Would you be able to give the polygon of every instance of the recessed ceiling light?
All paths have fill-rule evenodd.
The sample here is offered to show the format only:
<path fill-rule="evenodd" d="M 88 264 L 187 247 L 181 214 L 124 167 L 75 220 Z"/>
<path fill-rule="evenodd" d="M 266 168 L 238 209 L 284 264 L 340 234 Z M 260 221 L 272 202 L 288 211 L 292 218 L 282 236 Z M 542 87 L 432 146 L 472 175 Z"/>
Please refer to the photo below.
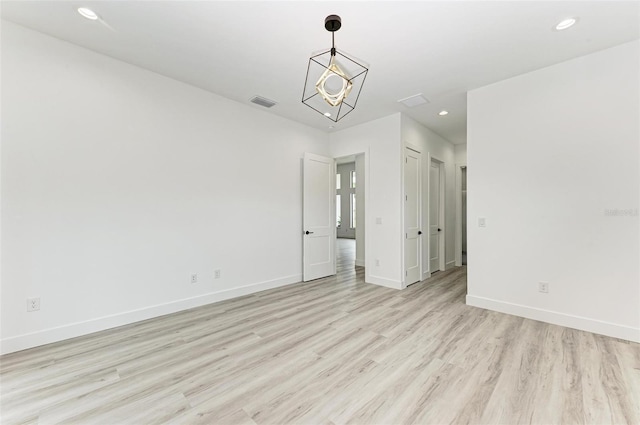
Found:
<path fill-rule="evenodd" d="M 576 24 L 578 20 L 579 19 L 575 17 L 571 17 L 563 20 L 556 25 L 555 28 L 558 31 L 564 30 L 569 28 Z"/>
<path fill-rule="evenodd" d="M 98 16 L 95 12 L 88 8 L 82 7 L 81 7 L 77 9 L 78 13 L 85 18 L 91 20 L 97 20 Z"/>
<path fill-rule="evenodd" d="M 329 117 L 331 116 L 331 113 L 327 112 L 326 113 L 325 111 L 324 116 Z"/>
<path fill-rule="evenodd" d="M 445 110 L 443 110 L 438 113 L 439 116 L 443 116 L 448 115 L 449 112 Z"/>

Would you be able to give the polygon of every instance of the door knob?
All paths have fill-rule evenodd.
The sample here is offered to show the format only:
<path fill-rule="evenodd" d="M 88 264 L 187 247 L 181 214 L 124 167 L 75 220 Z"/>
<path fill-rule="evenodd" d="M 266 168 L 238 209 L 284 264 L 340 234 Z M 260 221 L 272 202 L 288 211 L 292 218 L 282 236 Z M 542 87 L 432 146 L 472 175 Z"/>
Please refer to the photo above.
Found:
<path fill-rule="evenodd" d="M 315 232 L 306 231 L 305 234 L 307 235 L 312 234 Z"/>
<path fill-rule="evenodd" d="M 439 228 L 436 230 L 439 232 L 442 230 Z"/>
<path fill-rule="evenodd" d="M 418 235 L 421 235 L 422 233 L 422 231 L 418 231 Z"/>

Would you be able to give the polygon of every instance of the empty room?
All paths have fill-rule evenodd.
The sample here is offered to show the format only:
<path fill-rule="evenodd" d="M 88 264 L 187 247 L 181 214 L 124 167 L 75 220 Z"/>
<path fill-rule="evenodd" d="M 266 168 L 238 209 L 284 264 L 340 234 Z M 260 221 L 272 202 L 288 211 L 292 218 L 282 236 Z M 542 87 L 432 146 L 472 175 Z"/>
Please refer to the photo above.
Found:
<path fill-rule="evenodd" d="M 55 1 L 3 0 L 0 4 L 0 414 L 1 424 L 223 424 L 227 425 L 340 424 L 640 424 L 640 1 Z"/>

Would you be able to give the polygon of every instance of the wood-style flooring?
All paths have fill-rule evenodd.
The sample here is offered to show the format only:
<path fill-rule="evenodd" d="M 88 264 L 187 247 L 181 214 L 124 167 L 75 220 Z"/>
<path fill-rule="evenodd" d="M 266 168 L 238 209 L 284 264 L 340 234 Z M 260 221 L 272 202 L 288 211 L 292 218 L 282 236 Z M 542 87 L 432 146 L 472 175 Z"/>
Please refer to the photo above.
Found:
<path fill-rule="evenodd" d="M 275 424 L 636 424 L 640 424 L 640 345 L 467 306 L 463 303 L 466 290 L 466 268 L 457 268 L 436 274 L 433 278 L 399 291 L 363 283 L 363 269 L 353 267 L 353 241 L 339 240 L 340 259 L 338 276 L 284 287 L 0 357 L 1 399 L 1 424 L 19 424 Z"/>

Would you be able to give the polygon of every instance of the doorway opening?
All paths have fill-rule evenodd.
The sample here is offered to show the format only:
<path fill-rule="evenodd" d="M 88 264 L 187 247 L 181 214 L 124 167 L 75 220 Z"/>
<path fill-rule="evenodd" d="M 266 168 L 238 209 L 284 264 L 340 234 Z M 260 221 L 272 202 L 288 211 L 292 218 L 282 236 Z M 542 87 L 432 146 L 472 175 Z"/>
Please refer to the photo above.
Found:
<path fill-rule="evenodd" d="M 456 243 L 455 262 L 456 266 L 460 266 L 467 265 L 467 166 L 460 164 L 456 166 Z"/>
<path fill-rule="evenodd" d="M 357 184 L 356 167 L 355 161 L 346 163 L 337 161 L 336 186 L 336 229 L 337 238 L 356 239 L 355 233 L 357 222 L 357 209 L 356 188 Z"/>
<path fill-rule="evenodd" d="M 365 258 L 364 249 L 365 245 L 364 218 L 364 187 L 365 179 L 364 170 L 365 162 L 364 153 L 336 158 L 336 258 L 338 270 L 343 270 L 359 268 L 365 266 Z"/>

